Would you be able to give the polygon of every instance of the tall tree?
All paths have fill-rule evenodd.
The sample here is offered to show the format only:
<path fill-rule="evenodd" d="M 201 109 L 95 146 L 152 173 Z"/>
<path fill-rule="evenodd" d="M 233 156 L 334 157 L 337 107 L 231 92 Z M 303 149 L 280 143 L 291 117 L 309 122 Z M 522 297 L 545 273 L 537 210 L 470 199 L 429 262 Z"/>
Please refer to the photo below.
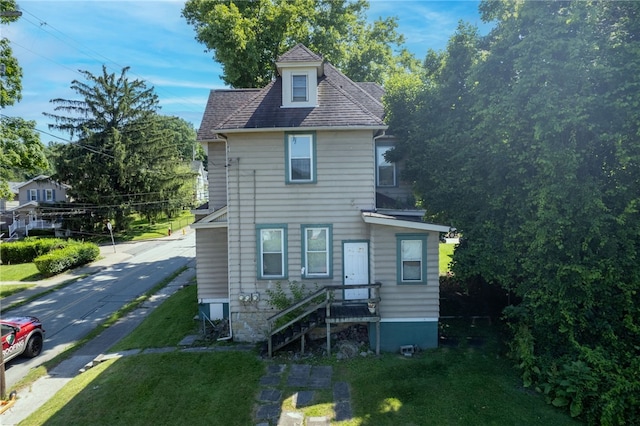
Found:
<path fill-rule="evenodd" d="M 27 121 L 20 118 L 3 117 L 0 120 L 0 198 L 11 198 L 12 194 L 8 186 L 8 181 L 14 179 L 23 179 L 28 176 L 48 168 L 47 158 L 44 153 L 45 149 L 40 140 L 39 135 L 35 129 L 36 121 Z"/>
<path fill-rule="evenodd" d="M 22 78 L 22 69 L 19 65 L 17 60 L 13 55 L 10 45 L 10 41 L 3 36 L 0 40 L 0 79 L 0 108 L 12 105 L 16 102 L 20 101 L 22 88 L 21 82 Z M 17 6 L 15 0 L 0 0 L 0 23 L 4 25 L 16 21 L 19 17 Z"/>
<path fill-rule="evenodd" d="M 44 147 L 35 128 L 35 122 L 2 115 L 0 119 L 0 198 L 10 198 L 12 194 L 8 185 L 8 180 L 17 178 L 34 173 L 48 166 L 44 154 Z M 0 109 L 20 101 L 22 88 L 22 70 L 13 54 L 9 40 L 3 37 L 0 41 Z M 15 21 L 20 17 L 17 13 L 17 6 L 15 0 L 0 0 L 0 22 L 4 25 Z"/>
<path fill-rule="evenodd" d="M 407 139 L 402 147 L 407 153 L 420 198 L 429 211 L 451 219 L 466 238 L 456 252 L 454 270 L 461 277 L 477 276 L 512 291 L 519 303 L 506 311 L 514 332 L 512 349 L 521 366 L 525 384 L 537 386 L 555 406 L 568 406 L 572 415 L 581 415 L 593 424 L 627 424 L 640 422 L 639 396 L 640 346 L 640 208 L 640 117 L 637 106 L 640 90 L 640 2 L 532 2 L 490 1 L 480 4 L 485 20 L 496 22 L 487 39 L 477 41 L 467 49 L 476 62 L 451 63 L 453 53 L 464 47 L 455 36 L 443 57 L 428 57 L 428 68 L 424 96 L 411 119 L 393 115 Z M 422 177 L 417 170 L 429 170 Z"/>
<path fill-rule="evenodd" d="M 160 126 L 170 132 L 172 136 L 172 140 L 171 144 L 174 144 L 178 150 L 181 160 L 186 161 L 197 160 L 201 161 L 205 160 L 206 155 L 203 148 L 196 140 L 196 130 L 192 124 L 178 117 L 162 116 L 160 118 Z"/>
<path fill-rule="evenodd" d="M 367 1 L 361 0 L 354 1 L 338 0 L 267 0 L 245 1 L 221 0 L 217 1 L 201 0 L 188 0 L 182 12 L 188 23 L 194 26 L 197 40 L 214 52 L 214 59 L 223 65 L 223 81 L 233 87 L 263 87 L 276 76 L 275 60 L 296 44 L 301 43 L 318 53 L 355 81 L 373 81 L 382 84 L 394 73 L 416 66 L 416 59 L 400 46 L 404 41 L 403 36 L 397 33 L 397 23 L 395 18 L 378 19 L 370 25 L 366 20 Z"/>
<path fill-rule="evenodd" d="M 102 74 L 95 75 L 88 71 L 81 71 L 87 81 L 73 80 L 71 87 L 83 98 L 79 100 L 54 99 L 56 114 L 46 114 L 57 121 L 52 127 L 80 137 L 75 141 L 58 147 L 56 155 L 57 178 L 71 185 L 70 194 L 79 206 L 85 205 L 91 213 L 81 225 L 91 231 L 109 218 L 115 218 L 116 229 L 125 229 L 128 224 L 127 217 L 133 211 L 139 211 L 151 218 L 159 212 L 167 211 L 167 201 L 183 184 L 188 175 L 178 167 L 181 163 L 178 146 L 175 142 L 175 134 L 161 125 L 162 119 L 157 115 L 158 105 L 157 95 L 140 80 L 130 81 L 127 77 L 128 66 L 119 75 L 109 74 L 103 65 Z"/>

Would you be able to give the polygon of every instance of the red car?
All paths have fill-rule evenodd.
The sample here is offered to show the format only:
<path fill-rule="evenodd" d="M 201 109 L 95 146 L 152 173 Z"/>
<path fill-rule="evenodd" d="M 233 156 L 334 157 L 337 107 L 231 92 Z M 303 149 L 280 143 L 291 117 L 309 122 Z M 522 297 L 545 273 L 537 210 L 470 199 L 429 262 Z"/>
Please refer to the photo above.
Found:
<path fill-rule="evenodd" d="M 38 318 L 29 316 L 23 317 L 12 317 L 1 319 L 0 323 L 2 335 L 2 342 L 3 360 L 6 362 L 13 358 L 22 354 L 28 357 L 34 357 L 40 354 L 42 350 L 45 332 Z"/>

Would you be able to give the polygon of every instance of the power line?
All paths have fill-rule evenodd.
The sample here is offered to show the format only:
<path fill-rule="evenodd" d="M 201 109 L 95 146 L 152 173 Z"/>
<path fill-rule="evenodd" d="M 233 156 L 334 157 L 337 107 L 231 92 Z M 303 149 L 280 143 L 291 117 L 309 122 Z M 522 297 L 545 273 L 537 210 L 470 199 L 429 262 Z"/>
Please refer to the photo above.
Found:
<path fill-rule="evenodd" d="M 120 71 L 125 67 L 112 59 L 92 49 L 77 41 L 73 38 L 29 11 L 21 7 L 21 10 L 38 21 L 37 23 L 29 19 L 23 18 L 27 22 L 42 31 L 48 34 L 81 53 L 83 55 L 101 63 L 108 62 L 108 64 L 104 64 L 113 71 Z M 165 89 L 157 89 L 151 81 L 130 70 L 130 74 L 153 87 L 156 92 L 163 93 L 179 100 L 183 101 L 183 105 L 188 105 L 196 107 L 195 111 L 202 112 L 202 105 L 194 103 L 172 92 Z M 72 70 L 67 66 L 31 50 L 17 43 L 10 41 L 11 43 L 74 72 L 80 74 L 77 70 Z M 119 69 L 116 70 L 109 64 L 116 65 Z M 50 29 L 61 35 L 59 36 L 48 30 L 49 28 Z"/>

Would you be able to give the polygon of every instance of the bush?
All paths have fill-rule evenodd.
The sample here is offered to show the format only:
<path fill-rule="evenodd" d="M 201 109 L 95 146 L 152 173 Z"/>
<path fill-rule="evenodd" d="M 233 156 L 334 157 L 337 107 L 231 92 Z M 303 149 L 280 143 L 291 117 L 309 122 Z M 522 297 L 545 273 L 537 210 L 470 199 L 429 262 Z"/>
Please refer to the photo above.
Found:
<path fill-rule="evenodd" d="M 34 262 L 39 272 L 46 276 L 50 276 L 58 274 L 66 270 L 89 263 L 97 258 L 100 252 L 99 247 L 92 243 L 75 243 L 61 249 L 52 251 L 36 258 Z"/>
<path fill-rule="evenodd" d="M 313 294 L 317 289 L 317 283 L 315 291 L 307 290 L 304 283 L 300 283 L 296 280 L 287 282 L 288 291 L 284 289 L 281 281 L 277 281 L 273 289 L 267 289 L 266 293 L 268 297 L 267 301 L 269 305 L 281 311 Z M 274 328 L 278 328 L 292 320 L 304 312 L 304 307 L 300 307 L 278 319 L 274 325 Z M 319 296 L 318 298 L 311 301 L 310 303 L 319 303 L 323 297 Z"/>
<path fill-rule="evenodd" d="M 51 251 L 65 247 L 70 243 L 62 239 L 50 238 L 28 238 L 22 241 L 5 243 L 0 244 L 0 254 L 3 264 L 16 264 L 33 262 L 35 258 Z"/>

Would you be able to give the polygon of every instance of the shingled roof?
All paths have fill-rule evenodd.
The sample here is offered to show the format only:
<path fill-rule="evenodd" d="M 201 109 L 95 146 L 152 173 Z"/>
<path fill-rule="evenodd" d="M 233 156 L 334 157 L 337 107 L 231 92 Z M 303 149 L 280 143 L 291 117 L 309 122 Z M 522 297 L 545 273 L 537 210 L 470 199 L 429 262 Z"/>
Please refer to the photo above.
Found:
<path fill-rule="evenodd" d="M 276 62 L 312 62 L 323 61 L 322 57 L 318 55 L 310 50 L 305 46 L 303 44 L 299 43 L 281 56 L 277 58 Z"/>
<path fill-rule="evenodd" d="M 318 80 L 318 106 L 306 108 L 282 108 L 282 78 L 280 77 L 262 89 L 237 89 L 211 90 L 198 135 L 198 140 L 210 140 L 215 138 L 217 134 L 250 129 L 304 128 L 357 127 L 387 128 L 383 119 L 384 109 L 381 100 L 384 90 L 375 83 L 355 83 L 330 64 L 324 64 L 324 73 Z M 278 58 L 278 62 L 318 61 L 323 59 L 300 44 Z"/>

